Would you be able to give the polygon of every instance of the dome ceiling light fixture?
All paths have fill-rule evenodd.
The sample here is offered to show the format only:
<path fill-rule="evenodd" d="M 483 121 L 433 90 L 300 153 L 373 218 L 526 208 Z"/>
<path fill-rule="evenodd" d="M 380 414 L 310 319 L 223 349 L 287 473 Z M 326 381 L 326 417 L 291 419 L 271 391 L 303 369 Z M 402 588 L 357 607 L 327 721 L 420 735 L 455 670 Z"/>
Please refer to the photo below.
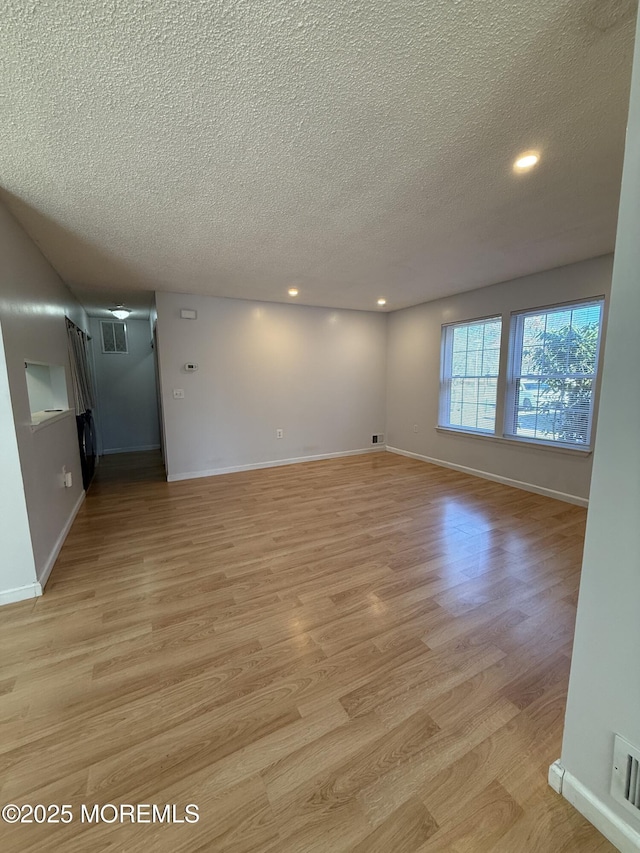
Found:
<path fill-rule="evenodd" d="M 123 304 L 119 304 L 114 308 L 109 309 L 112 314 L 119 320 L 125 321 L 131 313 L 130 309 L 125 308 Z"/>

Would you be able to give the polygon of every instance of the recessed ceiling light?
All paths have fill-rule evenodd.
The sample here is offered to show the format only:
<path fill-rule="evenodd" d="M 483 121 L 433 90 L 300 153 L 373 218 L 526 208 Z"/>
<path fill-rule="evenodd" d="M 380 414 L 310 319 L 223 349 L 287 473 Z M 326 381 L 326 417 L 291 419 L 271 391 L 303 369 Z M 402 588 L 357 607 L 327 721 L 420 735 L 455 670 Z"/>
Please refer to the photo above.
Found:
<path fill-rule="evenodd" d="M 540 157 L 538 153 L 534 152 L 526 152 L 516 159 L 513 169 L 517 172 L 524 172 L 528 171 L 538 164 Z"/>
<path fill-rule="evenodd" d="M 377 300 L 377 304 L 380 306 L 384 306 L 386 304 L 386 300 L 385 298 L 381 298 Z"/>
<path fill-rule="evenodd" d="M 288 294 L 293 297 L 297 296 L 299 292 L 298 288 L 293 287 L 288 289 Z"/>

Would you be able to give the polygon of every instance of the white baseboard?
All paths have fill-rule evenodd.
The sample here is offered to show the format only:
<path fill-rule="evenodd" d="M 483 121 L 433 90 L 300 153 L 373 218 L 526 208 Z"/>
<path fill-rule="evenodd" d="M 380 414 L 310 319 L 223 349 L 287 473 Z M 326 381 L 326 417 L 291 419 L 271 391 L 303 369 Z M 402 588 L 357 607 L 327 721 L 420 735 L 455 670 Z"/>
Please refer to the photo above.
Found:
<path fill-rule="evenodd" d="M 374 447 L 355 450 L 292 458 L 221 468 L 174 474 L 170 474 L 166 477 L 168 482 L 200 478 L 261 469 L 321 460 L 366 454 L 384 451 L 386 446 L 381 444 Z"/>
<path fill-rule="evenodd" d="M 548 778 L 548 785 L 557 793 L 561 795 L 565 771 L 565 770 L 559 759 L 557 760 L 549 767 Z"/>
<path fill-rule="evenodd" d="M 550 767 L 550 779 L 559 772 L 553 768 L 559 768 L 561 773 L 561 789 L 559 793 L 570 803 L 622 853 L 638 853 L 640 849 L 640 833 L 599 799 L 557 761 Z"/>
<path fill-rule="evenodd" d="M 82 491 L 67 520 L 44 566 L 37 572 L 39 584 L 42 593 L 57 558 L 75 518 L 86 497 L 86 493 Z"/>
<path fill-rule="evenodd" d="M 539 494 L 569 503 L 585 507 L 588 507 L 588 499 L 532 484 L 450 462 L 429 457 L 386 445 L 386 451 L 457 471 L 474 476 L 493 481 L 522 490 Z"/>
<path fill-rule="evenodd" d="M 7 590 L 0 591 L 0 606 L 34 598 L 42 595 L 42 587 L 40 583 L 34 581 L 34 583 L 24 586 Z"/>
<path fill-rule="evenodd" d="M 154 444 L 152 445 L 147 445 L 131 447 L 102 449 L 102 455 L 106 455 L 124 453 L 143 452 L 161 449 L 159 444 Z"/>

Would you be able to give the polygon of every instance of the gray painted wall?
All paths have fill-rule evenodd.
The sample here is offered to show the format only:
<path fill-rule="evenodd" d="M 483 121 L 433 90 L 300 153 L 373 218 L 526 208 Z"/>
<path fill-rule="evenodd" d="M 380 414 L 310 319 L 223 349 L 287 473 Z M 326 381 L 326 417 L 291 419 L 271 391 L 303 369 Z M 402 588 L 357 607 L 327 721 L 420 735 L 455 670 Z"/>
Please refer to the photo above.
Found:
<path fill-rule="evenodd" d="M 104 453 L 125 452 L 150 449 L 159 447 L 159 429 L 154 357 L 151 342 L 152 337 L 148 320 L 127 320 L 128 354 L 107 354 L 102 352 L 100 323 L 99 319 L 91 318 L 90 324 L 97 395 L 96 418 L 100 451 Z"/>
<path fill-rule="evenodd" d="M 371 448 L 371 435 L 385 431 L 386 317 L 381 314 L 165 293 L 156 293 L 159 366 L 165 427 L 167 472 L 170 478 L 275 461 Z M 180 319 L 180 308 L 197 309 L 197 320 Z M 184 363 L 198 362 L 197 373 L 185 373 Z M 184 389 L 184 399 L 173 399 L 175 388 Z M 277 428 L 284 429 L 284 439 L 276 439 Z"/>
<path fill-rule="evenodd" d="M 83 491 L 75 419 L 72 414 L 33 433 L 24 363 L 28 361 L 65 365 L 69 400 L 72 400 L 68 358 L 65 313 L 80 326 L 87 328 L 84 312 L 56 273 L 14 218 L 0 204 L 0 314 L 9 387 L 36 570 L 40 579 L 46 574 Z M 73 486 L 65 489 L 62 478 L 63 465 L 73 475 Z M 14 501 L 20 502 L 18 486 L 13 484 Z"/>
<path fill-rule="evenodd" d="M 22 476 L 7 374 L 5 354 L 2 337 L 2 329 L 0 324 L 0 458 L 2 475 L 0 479 L 0 541 L 2 545 L 0 556 L 0 603 L 9 603 L 36 595 L 36 576 Z"/>
<path fill-rule="evenodd" d="M 595 802 L 611 809 L 623 824 L 640 833 L 640 819 L 619 805 L 609 794 L 614 733 L 620 734 L 640 748 L 640 681 L 638 661 L 640 646 L 640 521 L 640 384 L 637 367 L 640 363 L 640 339 L 637 332 L 640 315 L 640 240 L 640 74 L 640 28 L 636 45 L 626 150 L 600 408 L 592 483 L 562 757 L 562 764 L 586 789 Z M 635 841 L 619 849 L 640 849 L 640 834 L 636 834 Z"/>
<path fill-rule="evenodd" d="M 501 314 L 503 319 L 502 357 L 507 357 L 510 312 L 517 311 L 600 295 L 608 295 L 611 284 L 612 256 L 605 256 L 542 273 L 441 299 L 390 314 L 388 336 L 387 419 L 387 445 L 403 450 L 582 499 L 588 499 L 592 460 L 591 455 L 541 447 L 505 440 L 483 438 L 437 431 L 440 370 L 441 324 Z M 497 424 L 501 423 L 501 404 L 504 399 L 504 388 L 499 384 Z"/>

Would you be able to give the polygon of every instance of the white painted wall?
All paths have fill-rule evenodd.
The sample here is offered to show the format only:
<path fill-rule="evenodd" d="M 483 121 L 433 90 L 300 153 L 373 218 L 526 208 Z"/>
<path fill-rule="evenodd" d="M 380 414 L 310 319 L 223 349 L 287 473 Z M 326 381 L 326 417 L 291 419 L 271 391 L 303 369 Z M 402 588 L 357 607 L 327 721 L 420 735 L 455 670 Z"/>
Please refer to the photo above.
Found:
<path fill-rule="evenodd" d="M 4 207 L 0 205 L 0 319 L 4 342 L 4 355 L 24 488 L 12 481 L 10 492 L 17 505 L 26 498 L 33 557 L 39 581 L 45 581 L 72 519 L 84 494 L 83 490 L 75 419 L 72 415 L 50 424 L 35 433 L 30 428 L 30 409 L 24 364 L 25 360 L 66 366 L 68 390 L 71 389 L 68 360 L 65 313 L 79 325 L 86 327 L 84 312 L 39 250 Z M 63 465 L 73 475 L 73 488 L 65 488 L 62 479 Z"/>
<path fill-rule="evenodd" d="M 151 345 L 152 336 L 148 320 L 127 320 L 128 353 L 102 353 L 100 320 L 90 317 L 90 324 L 97 393 L 96 418 L 100 453 L 126 452 L 158 448 L 160 443 L 154 357 Z"/>
<path fill-rule="evenodd" d="M 371 434 L 385 432 L 386 317 L 380 314 L 165 293 L 156 294 L 159 363 L 165 428 L 167 474 L 172 479 L 279 461 L 371 449 Z M 197 309 L 197 320 L 180 319 L 180 308 Z M 183 370 L 186 362 L 198 362 L 199 370 L 191 375 Z M 184 389 L 184 399 L 173 399 L 174 388 Z M 284 439 L 276 439 L 277 428 L 284 429 Z"/>
<path fill-rule="evenodd" d="M 617 843 L 624 850 L 640 850 L 640 819 L 616 803 L 609 795 L 614 731 L 640 748 L 640 392 L 640 337 L 637 330 L 640 319 L 640 152 L 640 29 L 636 48 L 606 348 L 600 410 L 574 648 L 562 756 L 562 762 L 579 797 L 579 808 L 590 800 L 597 810 L 595 820 L 602 820 L 608 808 L 619 821 Z"/>
<path fill-rule="evenodd" d="M 0 597 L 0 604 L 9 603 L 34 596 L 39 593 L 34 562 L 21 470 L 7 375 L 5 354 L 0 326 L 0 469 L 2 473 L 0 480 Z"/>
<path fill-rule="evenodd" d="M 390 314 L 388 336 L 387 419 L 387 444 L 398 449 L 447 463 L 487 473 L 492 476 L 530 485 L 540 490 L 571 497 L 584 502 L 588 498 L 592 459 L 590 455 L 553 450 L 527 444 L 437 431 L 440 365 L 441 324 L 501 314 L 503 319 L 502 360 L 507 356 L 510 313 L 515 311 L 608 294 L 611 286 L 612 256 L 598 258 L 434 301 Z M 503 388 L 499 386 L 497 424 L 501 422 L 500 404 L 504 397 Z"/>

